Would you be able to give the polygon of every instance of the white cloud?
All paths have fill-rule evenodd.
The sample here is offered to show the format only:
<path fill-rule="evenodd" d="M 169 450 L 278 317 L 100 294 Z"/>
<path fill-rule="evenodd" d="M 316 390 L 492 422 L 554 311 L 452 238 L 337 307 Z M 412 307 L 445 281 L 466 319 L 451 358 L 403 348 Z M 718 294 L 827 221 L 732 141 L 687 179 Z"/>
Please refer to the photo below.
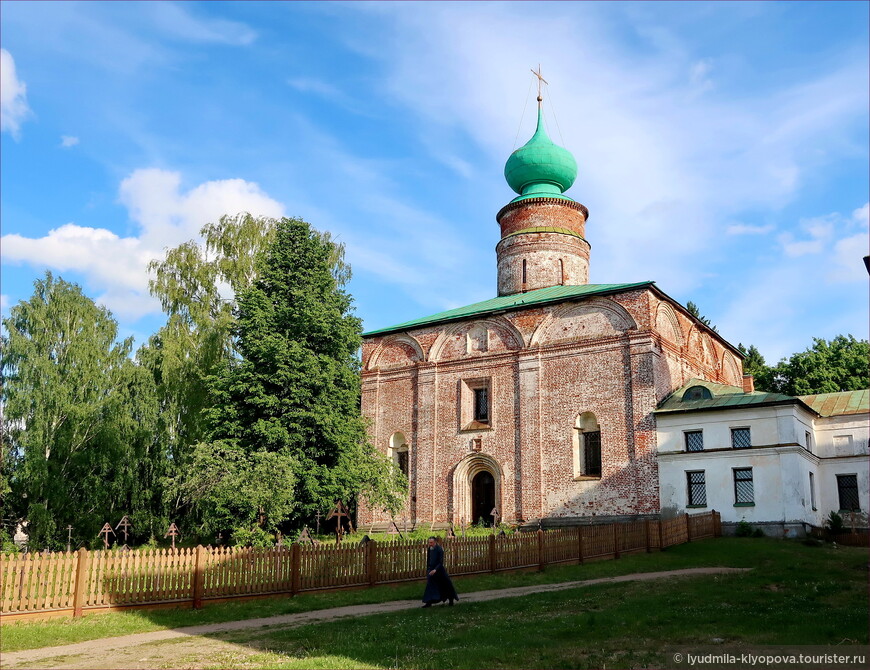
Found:
<path fill-rule="evenodd" d="M 257 32 L 244 23 L 230 20 L 199 17 L 193 15 L 188 9 L 181 5 L 167 2 L 153 3 L 150 8 L 155 24 L 167 34 L 193 42 L 214 43 L 220 43 L 238 46 L 249 45 L 257 39 Z"/>
<path fill-rule="evenodd" d="M 17 140 L 20 136 L 20 127 L 23 122 L 31 113 L 26 100 L 26 84 L 18 78 L 14 60 L 10 52 L 5 49 L 0 49 L 0 131 L 7 131 Z"/>
<path fill-rule="evenodd" d="M 786 256 L 795 257 L 811 254 L 819 254 L 829 247 L 829 242 L 835 234 L 836 228 L 842 226 L 844 219 L 839 213 L 833 213 L 823 216 L 803 219 L 799 220 L 799 228 L 809 235 L 803 239 L 796 239 L 792 233 L 784 233 L 778 237 Z"/>
<path fill-rule="evenodd" d="M 106 229 L 88 227 L 69 223 L 52 230 L 42 238 L 29 238 L 16 234 L 3 235 L 2 240 L 4 262 L 23 262 L 34 266 L 81 273 L 88 285 L 103 293 L 97 299 L 122 317 L 137 318 L 159 310 L 159 304 L 149 296 L 146 267 L 150 260 L 163 257 L 165 250 L 195 237 L 204 224 L 218 220 L 223 215 L 246 211 L 256 215 L 283 216 L 283 206 L 263 192 L 257 184 L 238 179 L 206 182 L 187 191 L 182 191 L 180 173 L 156 169 L 141 169 L 131 174 L 120 185 L 120 199 L 139 231 L 139 235 L 123 238 Z"/>
<path fill-rule="evenodd" d="M 854 210 L 850 216 L 845 216 L 837 212 L 807 219 L 801 219 L 798 226 L 804 233 L 800 240 L 791 233 L 784 233 L 778 238 L 786 257 L 795 258 L 808 255 L 826 254 L 826 263 L 829 271 L 826 277 L 828 281 L 839 282 L 846 282 L 865 278 L 861 258 L 868 253 L 868 207 L 866 205 Z M 863 229 L 858 234 L 853 233 L 856 227 Z"/>
<path fill-rule="evenodd" d="M 689 84 L 693 87 L 695 95 L 700 94 L 713 88 L 713 82 L 708 76 L 712 68 L 712 61 L 709 59 L 702 59 L 691 64 L 689 71 Z"/>
<path fill-rule="evenodd" d="M 776 227 L 772 224 L 762 225 L 738 224 L 729 225 L 726 229 L 726 234 L 731 235 L 762 235 L 773 231 Z"/>
<path fill-rule="evenodd" d="M 838 240 L 835 244 L 833 250 L 832 268 L 828 275 L 828 279 L 833 282 L 851 282 L 867 280 L 867 272 L 862 258 L 870 253 L 870 238 L 867 231 Z"/>
<path fill-rule="evenodd" d="M 859 281 L 866 282 L 867 278 L 867 272 L 863 262 L 863 257 L 870 254 L 870 203 L 866 203 L 853 211 L 851 217 L 845 220 L 843 230 L 850 231 L 858 228 L 859 232 L 855 234 L 848 234 L 834 242 L 828 280 L 836 283 L 855 282 Z"/>
<path fill-rule="evenodd" d="M 62 134 L 60 148 L 70 148 L 79 144 L 80 142 L 79 137 L 63 135 Z"/>
<path fill-rule="evenodd" d="M 327 82 L 313 78 L 303 77 L 290 78 L 286 83 L 296 90 L 305 93 L 314 93 L 323 97 L 335 100 L 340 99 L 344 100 L 345 96 L 343 92 L 335 86 Z"/>
<path fill-rule="evenodd" d="M 865 203 L 862 207 L 855 209 L 852 214 L 852 221 L 866 228 L 870 225 L 870 203 Z"/>

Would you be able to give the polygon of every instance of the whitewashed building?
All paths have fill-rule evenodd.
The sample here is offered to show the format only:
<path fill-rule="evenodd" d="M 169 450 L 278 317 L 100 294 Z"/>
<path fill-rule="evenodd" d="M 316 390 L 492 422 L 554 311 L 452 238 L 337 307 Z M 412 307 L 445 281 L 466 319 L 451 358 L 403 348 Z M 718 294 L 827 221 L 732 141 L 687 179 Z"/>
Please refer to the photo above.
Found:
<path fill-rule="evenodd" d="M 744 520 L 774 536 L 802 535 L 807 524 L 821 526 L 831 511 L 847 512 L 866 528 L 870 494 L 870 394 L 867 390 L 798 397 L 754 391 L 751 376 L 745 376 L 743 388 L 693 379 L 658 405 L 656 415 L 660 497 L 663 514 L 717 509 L 725 526 Z"/>

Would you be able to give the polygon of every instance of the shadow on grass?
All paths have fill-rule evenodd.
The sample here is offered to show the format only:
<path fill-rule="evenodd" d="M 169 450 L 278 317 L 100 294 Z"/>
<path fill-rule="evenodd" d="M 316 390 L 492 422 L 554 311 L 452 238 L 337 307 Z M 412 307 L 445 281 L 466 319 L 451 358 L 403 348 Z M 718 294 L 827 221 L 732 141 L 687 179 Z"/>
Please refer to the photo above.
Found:
<path fill-rule="evenodd" d="M 614 561 L 552 567 L 541 573 L 504 573 L 454 579 L 459 593 L 663 570 L 708 566 L 753 567 L 747 574 L 601 585 L 445 608 L 417 609 L 275 629 L 256 629 L 205 635 L 209 639 L 235 643 L 235 660 L 228 659 L 226 651 L 202 651 L 190 661 L 193 667 L 616 667 L 668 666 L 662 650 L 674 644 L 710 644 L 714 638 L 737 644 L 827 644 L 867 642 L 867 550 L 808 546 L 792 541 L 724 538 L 681 545 L 660 553 L 630 555 Z M 201 610 L 157 610 L 95 615 L 79 620 L 4 626 L 3 651 L 62 644 L 107 636 L 312 611 L 342 606 L 418 599 L 423 591 L 421 582 L 368 589 L 301 594 L 295 597 L 209 605 Z"/>

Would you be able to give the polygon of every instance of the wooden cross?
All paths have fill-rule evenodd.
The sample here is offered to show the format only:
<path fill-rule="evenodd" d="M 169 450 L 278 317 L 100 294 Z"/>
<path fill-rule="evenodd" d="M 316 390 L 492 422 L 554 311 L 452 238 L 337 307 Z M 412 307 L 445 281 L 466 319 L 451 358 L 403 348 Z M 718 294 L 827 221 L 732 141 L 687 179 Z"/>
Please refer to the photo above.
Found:
<path fill-rule="evenodd" d="M 115 535 L 114 531 L 108 522 L 106 522 L 101 530 L 98 535 L 103 535 L 104 543 L 106 551 L 109 545 L 108 541 L 108 537 L 109 533 Z"/>
<path fill-rule="evenodd" d="M 169 527 L 164 537 L 171 537 L 172 547 L 173 551 L 175 548 L 175 541 L 176 537 L 180 534 L 179 530 L 174 522 L 172 522 Z"/>
<path fill-rule="evenodd" d="M 115 528 L 116 531 L 120 528 L 124 536 L 124 542 L 126 546 L 128 536 L 128 530 L 132 529 L 132 525 L 129 520 L 127 515 L 124 515 L 118 524 Z"/>
<path fill-rule="evenodd" d="M 305 544 L 314 545 L 314 541 L 311 537 L 307 525 L 300 534 L 298 538 L 297 543 L 301 544 Z"/>
<path fill-rule="evenodd" d="M 336 543 L 340 543 L 344 532 L 342 524 L 342 518 L 345 517 L 349 519 L 349 514 L 341 501 L 340 500 L 335 503 L 335 505 L 326 518 L 328 520 L 332 518 L 337 518 L 336 531 Z"/>
<path fill-rule="evenodd" d="M 68 533 L 68 537 L 67 552 L 71 552 L 71 533 L 73 529 L 72 525 L 68 525 L 67 527 Z"/>
<path fill-rule="evenodd" d="M 320 510 L 317 510 L 315 515 L 316 521 L 316 534 L 319 535 L 320 533 L 319 527 L 322 516 Z"/>
<path fill-rule="evenodd" d="M 542 83 L 548 85 L 548 82 L 542 77 L 541 72 L 541 68 L 540 63 L 537 71 L 531 69 L 532 73 L 536 76 L 538 80 L 537 85 L 537 90 L 538 92 L 537 99 L 539 106 L 543 99 L 542 96 Z"/>

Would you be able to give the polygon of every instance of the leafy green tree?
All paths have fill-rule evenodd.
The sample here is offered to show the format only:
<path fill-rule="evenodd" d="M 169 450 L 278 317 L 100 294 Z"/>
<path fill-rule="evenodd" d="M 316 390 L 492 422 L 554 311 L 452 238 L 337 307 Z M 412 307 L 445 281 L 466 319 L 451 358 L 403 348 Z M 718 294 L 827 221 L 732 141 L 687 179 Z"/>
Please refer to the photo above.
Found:
<path fill-rule="evenodd" d="M 210 223 L 200 231 L 204 242 L 189 241 L 168 251 L 164 259 L 152 261 L 148 268 L 153 274 L 150 284 L 151 294 L 159 299 L 167 317 L 167 323 L 140 350 L 138 356 L 155 377 L 160 406 L 160 431 L 170 453 L 174 476 L 191 466 L 194 446 L 205 438 L 206 430 L 206 410 L 212 405 L 206 380 L 237 354 L 234 337 L 236 296 L 250 285 L 256 276 L 256 259 L 274 238 L 276 220 L 243 213 L 235 216 L 224 216 L 216 223 Z M 340 287 L 350 279 L 350 268 L 344 261 L 344 247 L 333 242 L 329 233 L 316 233 L 328 247 L 331 273 Z M 168 508 L 174 517 L 182 517 L 185 512 L 181 487 L 173 486 L 174 497 L 168 501 Z"/>
<path fill-rule="evenodd" d="M 181 494 L 185 500 L 196 501 L 201 519 L 200 533 L 206 535 L 216 534 L 226 530 L 233 530 L 235 535 L 267 524 L 272 527 L 292 513 L 295 504 L 294 493 L 294 476 L 295 464 L 286 452 L 247 451 L 234 440 L 220 441 L 195 445 L 189 468 L 189 474 L 181 480 Z"/>
<path fill-rule="evenodd" d="M 822 338 L 813 338 L 813 345 L 804 351 L 795 354 L 777 364 L 774 370 L 775 384 L 778 391 L 791 395 L 805 395 L 866 389 L 870 384 L 870 343 L 866 340 L 857 340 L 853 335 L 838 335 L 829 342 Z"/>
<path fill-rule="evenodd" d="M 755 389 L 792 395 L 806 395 L 865 389 L 870 385 L 870 344 L 865 340 L 858 340 L 850 335 L 838 335 L 829 342 L 822 338 L 813 338 L 813 345 L 804 351 L 782 359 L 775 365 L 769 367 L 756 347 L 750 346 L 748 350 L 741 344 L 737 347 L 745 354 L 744 371 L 755 376 Z"/>
<path fill-rule="evenodd" d="M 138 509 L 140 521 L 146 523 L 155 505 L 153 483 L 162 476 L 162 454 L 156 451 L 154 436 L 156 408 L 153 379 L 129 358 L 133 338 L 117 342 L 117 325 L 109 312 L 83 295 L 80 288 L 48 273 L 36 282 L 33 297 L 14 306 L 3 323 L 5 332 L 0 360 L 5 431 L 4 462 L 7 496 L 3 506 L 14 519 L 28 519 L 29 543 L 35 548 L 65 545 L 67 524 L 73 525 L 76 539 L 93 539 L 101 525 Z"/>
<path fill-rule="evenodd" d="M 282 513 L 266 519 L 265 526 L 272 529 L 285 520 L 297 527 L 339 499 L 353 505 L 361 494 L 397 510 L 404 492 L 394 467 L 369 445 L 360 408 L 359 350 L 361 323 L 352 313 L 351 300 L 333 271 L 334 244 L 299 219 L 283 219 L 276 225 L 275 236 L 257 262 L 255 283 L 239 293 L 235 333 L 238 356 L 227 360 L 221 371 L 209 380 L 214 401 L 207 413 L 209 446 L 196 449 L 206 458 L 214 455 L 255 464 L 271 453 L 293 474 L 292 511 L 286 508 L 286 500 L 266 501 Z M 207 495 L 193 495 L 190 500 L 203 519 L 203 527 L 214 524 Z M 188 492 L 195 489 L 189 478 L 179 488 Z M 250 520 L 250 508 L 243 517 Z"/>
<path fill-rule="evenodd" d="M 774 377 L 774 368 L 767 365 L 763 356 L 760 352 L 754 345 L 750 345 L 747 350 L 741 342 L 737 348 L 744 354 L 743 367 L 744 374 L 749 374 L 753 375 L 755 389 L 761 391 L 776 392 L 777 387 Z"/>

